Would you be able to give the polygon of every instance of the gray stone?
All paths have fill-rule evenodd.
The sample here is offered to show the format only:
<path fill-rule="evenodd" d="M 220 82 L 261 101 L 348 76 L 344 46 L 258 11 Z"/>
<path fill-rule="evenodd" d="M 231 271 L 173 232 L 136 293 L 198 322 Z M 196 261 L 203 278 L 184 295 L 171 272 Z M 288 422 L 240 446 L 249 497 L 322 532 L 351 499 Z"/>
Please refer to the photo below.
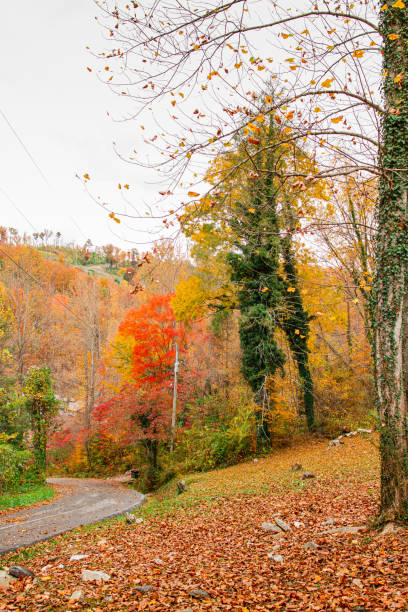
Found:
<path fill-rule="evenodd" d="M 82 590 L 75 590 L 72 594 L 69 600 L 69 602 L 74 602 L 79 601 L 83 598 L 83 594 Z"/>
<path fill-rule="evenodd" d="M 341 441 L 337 439 L 335 439 L 328 442 L 328 448 L 335 447 L 340 445 Z"/>
<path fill-rule="evenodd" d="M 277 525 L 270 522 L 266 522 L 262 523 L 262 529 L 267 532 L 273 532 L 275 533 L 282 534 L 282 530 Z"/>
<path fill-rule="evenodd" d="M 327 530 L 323 532 L 322 531 L 322 535 L 335 534 L 343 535 L 352 534 L 357 534 L 362 531 L 365 530 L 365 526 L 345 526 L 343 527 L 339 527 Z"/>
<path fill-rule="evenodd" d="M 210 599 L 211 597 L 209 593 L 202 589 L 194 589 L 189 592 L 189 594 L 190 596 L 197 599 Z"/>
<path fill-rule="evenodd" d="M 287 532 L 291 530 L 291 529 L 290 525 L 283 520 L 277 517 L 274 519 L 276 524 L 282 531 Z"/>
<path fill-rule="evenodd" d="M 102 571 L 96 570 L 90 570 L 84 569 L 82 572 L 81 577 L 82 581 L 87 582 L 91 581 L 95 581 L 99 583 L 110 580 L 111 576 Z"/>
<path fill-rule="evenodd" d="M 75 554 L 70 557 L 69 561 L 79 561 L 87 558 L 90 556 L 87 554 Z"/>
<path fill-rule="evenodd" d="M 13 582 L 17 579 L 8 574 L 8 572 L 1 570 L 0 571 L 0 589 L 4 588 L 8 588 L 12 582 Z"/>
<path fill-rule="evenodd" d="M 10 566 L 8 573 L 12 576 L 16 578 L 25 577 L 35 577 L 35 574 L 30 570 L 21 566 L 12 566 L 11 568 Z"/>
<path fill-rule="evenodd" d="M 133 591 L 137 591 L 143 593 L 147 593 L 155 590 L 155 587 L 152 585 L 140 585 L 133 587 Z"/>
<path fill-rule="evenodd" d="M 184 480 L 179 480 L 181 481 L 177 482 L 177 490 L 178 494 L 181 494 L 185 492 L 187 488 L 186 485 L 186 481 Z"/>
<path fill-rule="evenodd" d="M 303 479 L 308 479 L 315 478 L 315 475 L 312 473 L 308 471 L 307 471 L 303 473 L 302 476 Z"/>
<path fill-rule="evenodd" d="M 136 518 L 134 514 L 127 512 L 125 514 L 125 522 L 128 524 L 132 524 L 136 522 Z"/>
<path fill-rule="evenodd" d="M 310 541 L 302 545 L 304 550 L 313 550 L 318 548 L 318 547 L 316 543 L 312 541 Z"/>
<path fill-rule="evenodd" d="M 272 561 L 273 561 L 277 563 L 283 563 L 284 559 L 282 555 L 273 553 L 268 553 L 268 558 Z"/>
<path fill-rule="evenodd" d="M 294 527 L 299 528 L 303 526 L 305 524 L 299 521 L 294 521 Z"/>

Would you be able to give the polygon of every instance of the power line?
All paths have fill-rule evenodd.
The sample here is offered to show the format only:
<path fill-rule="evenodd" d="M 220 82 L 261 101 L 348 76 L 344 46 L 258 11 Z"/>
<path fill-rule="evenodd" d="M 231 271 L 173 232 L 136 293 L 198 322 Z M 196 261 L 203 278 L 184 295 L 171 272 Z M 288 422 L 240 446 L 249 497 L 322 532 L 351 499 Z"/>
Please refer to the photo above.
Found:
<path fill-rule="evenodd" d="M 7 117 L 2 109 L 0 109 L 0 113 L 4 120 L 7 124 L 14 135 L 28 156 L 46 184 L 50 188 L 50 184 L 45 175 L 31 153 L 28 149 Z"/>
<path fill-rule="evenodd" d="M 34 232 L 38 232 L 38 231 L 31 222 L 25 215 L 18 207 L 15 203 L 2 187 L 0 185 L 0 190 L 3 194 L 4 196 L 20 214 L 32 228 Z"/>

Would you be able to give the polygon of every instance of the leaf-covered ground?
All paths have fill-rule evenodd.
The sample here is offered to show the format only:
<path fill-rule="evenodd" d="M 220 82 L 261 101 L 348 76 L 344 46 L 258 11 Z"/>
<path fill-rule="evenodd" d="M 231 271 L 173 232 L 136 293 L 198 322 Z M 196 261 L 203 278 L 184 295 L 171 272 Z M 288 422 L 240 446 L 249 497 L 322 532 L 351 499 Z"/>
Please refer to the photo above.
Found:
<path fill-rule="evenodd" d="M 378 491 L 378 464 L 376 447 L 369 441 L 353 438 L 344 446 L 327 450 L 327 443 L 316 442 L 279 452 L 266 459 L 187 478 L 188 491 L 180 496 L 175 495 L 175 484 L 170 485 L 137 514 L 144 517 L 143 523 L 126 525 L 122 519 L 76 531 L 2 559 L 3 567 L 18 563 L 35 571 L 36 579 L 15 582 L 13 589 L 0 593 L 0 610 L 195 610 L 233 611 L 280 610 L 352 610 L 361 611 L 408 610 L 408 529 L 382 538 L 369 531 L 351 535 L 321 534 L 330 527 L 322 525 L 327 519 L 335 519 L 338 525 L 362 525 L 376 510 Z M 276 514 L 293 527 L 281 541 L 261 529 L 263 521 L 272 521 Z M 82 569 L 104 570 L 112 579 L 100 585 L 81 582 Z M 300 474 L 291 472 L 290 465 L 297 461 L 316 475 L 315 479 L 301 481 Z M 195 600 L 189 592 L 197 588 L 205 590 L 210 596 Z M 83 600 L 70 604 L 70 596 L 77 589 L 83 590 Z M 147 593 L 133 591 L 134 586 L 151 585 L 155 588 Z M 68 561 L 74 553 L 90 555 L 81 561 Z M 268 553 L 282 554 L 283 562 L 269 560 Z M 312 540 L 318 547 L 307 551 L 302 546 Z"/>

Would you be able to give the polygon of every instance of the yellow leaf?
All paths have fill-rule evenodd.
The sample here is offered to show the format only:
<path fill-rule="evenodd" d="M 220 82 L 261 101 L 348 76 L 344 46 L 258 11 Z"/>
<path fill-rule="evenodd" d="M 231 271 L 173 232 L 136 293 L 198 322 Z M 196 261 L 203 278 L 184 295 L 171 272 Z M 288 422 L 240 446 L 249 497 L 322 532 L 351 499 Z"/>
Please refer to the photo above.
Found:
<path fill-rule="evenodd" d="M 86 179 L 84 180 L 90 180 L 90 177 L 88 173 L 87 173 L 82 176 Z"/>
<path fill-rule="evenodd" d="M 199 193 L 193 191 L 189 191 L 188 194 L 188 196 L 192 198 L 197 197 L 201 196 L 200 195 Z"/>
<path fill-rule="evenodd" d="M 292 132 L 292 128 L 288 127 L 287 126 L 284 130 L 285 134 L 288 134 Z"/>
<path fill-rule="evenodd" d="M 305 29 L 305 30 L 301 32 L 301 34 L 308 35 L 309 35 L 309 30 Z"/>
<path fill-rule="evenodd" d="M 259 70 L 257 71 L 261 71 L 265 69 L 265 66 L 261 65 L 258 65 L 257 69 Z"/>
<path fill-rule="evenodd" d="M 401 8 L 401 9 L 405 7 L 405 3 L 401 0 L 397 0 L 392 6 L 394 8 Z"/>
<path fill-rule="evenodd" d="M 399 34 L 389 34 L 388 37 L 391 40 L 395 40 L 399 38 Z"/>
<path fill-rule="evenodd" d="M 294 35 L 291 34 L 281 33 L 282 38 L 286 39 Z"/>
<path fill-rule="evenodd" d="M 334 80 L 335 79 L 327 79 L 321 83 L 322 87 L 329 88 Z"/>
<path fill-rule="evenodd" d="M 261 291 L 263 293 L 267 292 L 269 289 L 269 288 L 265 286 Z"/>
<path fill-rule="evenodd" d="M 288 287 L 287 292 L 288 292 L 292 293 L 295 292 L 295 288 L 293 287 Z"/>
<path fill-rule="evenodd" d="M 359 302 L 359 301 L 357 298 L 353 300 L 354 305 L 355 304 L 358 304 Z"/>
<path fill-rule="evenodd" d="M 384 11 L 388 9 L 388 5 L 386 4 L 384 4 L 380 9 L 380 11 Z"/>
<path fill-rule="evenodd" d="M 201 45 L 197 44 L 195 45 L 194 46 L 194 50 L 197 50 L 201 47 L 199 46 Z"/>
<path fill-rule="evenodd" d="M 267 95 L 265 98 L 265 102 L 268 104 L 272 103 L 272 99 L 271 96 Z"/>
<path fill-rule="evenodd" d="M 260 131 L 261 131 L 259 127 L 254 125 L 255 124 L 249 123 L 248 122 L 248 126 L 251 131 L 256 133 L 260 133 Z"/>
<path fill-rule="evenodd" d="M 362 58 L 364 55 L 364 51 L 358 49 L 354 51 L 353 56 L 353 57 L 358 58 Z"/>
<path fill-rule="evenodd" d="M 242 62 L 238 62 L 240 63 L 236 63 L 234 67 L 237 69 L 238 69 L 242 66 Z"/>
<path fill-rule="evenodd" d="M 321 108 L 319 107 L 315 107 L 314 112 L 315 112 L 318 113 L 316 112 L 321 112 Z"/>
<path fill-rule="evenodd" d="M 258 122 L 261 123 L 263 122 L 265 117 L 264 116 L 263 114 L 258 116 L 254 119 Z"/>
<path fill-rule="evenodd" d="M 300 333 L 300 332 L 297 328 L 295 331 L 296 336 L 297 335 L 301 334 Z"/>
<path fill-rule="evenodd" d="M 341 116 L 331 119 L 331 122 L 336 124 L 341 122 L 343 118 L 343 116 Z"/>
<path fill-rule="evenodd" d="M 257 211 L 253 208 L 249 208 L 251 209 L 248 209 L 248 213 L 249 211 L 252 215 L 253 214 Z"/>
<path fill-rule="evenodd" d="M 403 74 L 402 72 L 400 73 L 399 74 L 395 76 L 394 81 L 395 83 L 399 83 L 403 78 Z"/>
<path fill-rule="evenodd" d="M 171 103 L 172 106 L 175 106 L 176 105 L 176 101 L 174 100 L 172 100 Z"/>
<path fill-rule="evenodd" d="M 117 218 L 113 212 L 112 211 L 109 215 L 109 217 L 115 221 L 115 222 L 120 223 L 120 219 Z"/>

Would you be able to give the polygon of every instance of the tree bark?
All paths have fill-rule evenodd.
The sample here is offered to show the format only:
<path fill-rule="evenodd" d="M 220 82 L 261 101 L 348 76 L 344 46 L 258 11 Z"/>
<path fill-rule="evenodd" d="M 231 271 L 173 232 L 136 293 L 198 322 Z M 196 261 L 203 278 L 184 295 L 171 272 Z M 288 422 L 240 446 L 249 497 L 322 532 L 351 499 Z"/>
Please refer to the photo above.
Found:
<path fill-rule="evenodd" d="M 382 119 L 383 142 L 380 159 L 382 172 L 377 213 L 378 230 L 376 244 L 376 279 L 373 295 L 373 347 L 376 400 L 379 416 L 381 468 L 381 501 L 379 522 L 394 520 L 408 520 L 408 391 L 407 378 L 408 356 L 408 178 L 408 94 L 407 71 L 408 49 L 406 41 L 408 30 L 408 11 L 395 9 L 381 11 L 381 26 L 384 42 L 384 95 L 387 109 Z M 388 38 L 397 32 L 400 36 Z"/>

